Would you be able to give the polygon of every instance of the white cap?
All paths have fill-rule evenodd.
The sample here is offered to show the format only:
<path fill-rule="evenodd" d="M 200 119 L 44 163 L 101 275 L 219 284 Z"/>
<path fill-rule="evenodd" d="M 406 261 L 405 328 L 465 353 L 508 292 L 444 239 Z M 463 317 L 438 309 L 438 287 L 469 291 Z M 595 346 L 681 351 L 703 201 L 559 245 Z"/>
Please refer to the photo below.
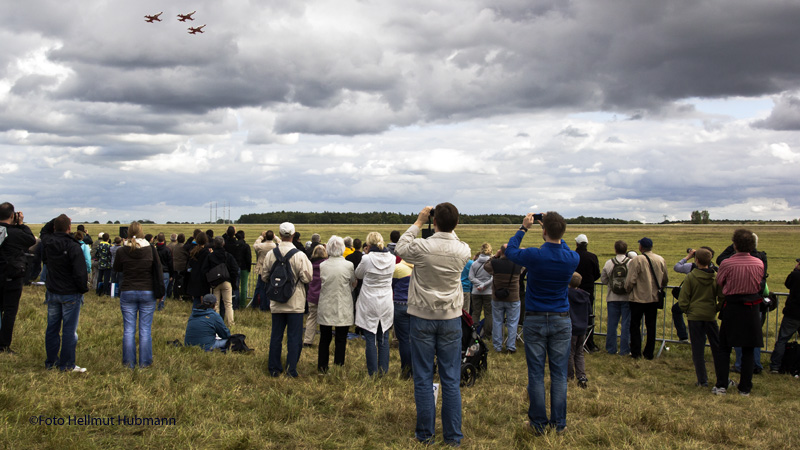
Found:
<path fill-rule="evenodd" d="M 289 222 L 283 222 L 279 227 L 279 234 L 282 236 L 289 236 L 294 235 L 295 231 L 295 228 L 293 224 Z"/>
<path fill-rule="evenodd" d="M 576 243 L 579 244 L 584 243 L 588 244 L 588 239 L 586 235 L 584 234 L 579 234 L 575 239 Z"/>
<path fill-rule="evenodd" d="M 636 257 L 637 255 L 638 254 L 634 251 L 629 251 L 627 254 L 628 257 L 632 259 Z"/>

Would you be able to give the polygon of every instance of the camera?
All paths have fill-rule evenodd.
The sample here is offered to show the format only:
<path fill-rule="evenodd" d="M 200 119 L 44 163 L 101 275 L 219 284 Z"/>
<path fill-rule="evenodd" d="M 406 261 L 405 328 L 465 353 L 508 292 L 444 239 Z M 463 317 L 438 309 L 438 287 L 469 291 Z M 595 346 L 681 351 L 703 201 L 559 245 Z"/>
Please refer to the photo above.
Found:
<path fill-rule="evenodd" d="M 434 217 L 435 212 L 435 208 L 433 208 L 430 210 L 429 217 Z"/>
<path fill-rule="evenodd" d="M 534 221 L 542 221 L 543 219 L 543 214 L 541 213 L 536 213 L 533 215 Z"/>

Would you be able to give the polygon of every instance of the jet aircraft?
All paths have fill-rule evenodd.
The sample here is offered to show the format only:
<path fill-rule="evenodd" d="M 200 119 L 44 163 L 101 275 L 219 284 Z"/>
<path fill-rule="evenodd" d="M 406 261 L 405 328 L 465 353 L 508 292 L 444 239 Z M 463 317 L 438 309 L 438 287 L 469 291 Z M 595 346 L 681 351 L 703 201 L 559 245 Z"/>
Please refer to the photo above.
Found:
<path fill-rule="evenodd" d="M 179 21 L 184 22 L 188 20 L 194 21 L 193 20 L 192 15 L 196 13 L 196 11 L 193 11 L 193 12 L 186 14 L 178 14 L 177 16 Z"/>
<path fill-rule="evenodd" d="M 207 25 L 205 23 L 203 26 L 197 27 L 189 27 L 188 30 L 189 30 L 188 33 L 190 34 L 205 33 L 201 30 Z"/>
<path fill-rule="evenodd" d="M 160 23 L 161 19 L 158 17 L 164 12 L 161 12 L 155 15 L 145 15 L 145 21 L 149 23 L 154 23 L 154 21 L 159 21 Z"/>

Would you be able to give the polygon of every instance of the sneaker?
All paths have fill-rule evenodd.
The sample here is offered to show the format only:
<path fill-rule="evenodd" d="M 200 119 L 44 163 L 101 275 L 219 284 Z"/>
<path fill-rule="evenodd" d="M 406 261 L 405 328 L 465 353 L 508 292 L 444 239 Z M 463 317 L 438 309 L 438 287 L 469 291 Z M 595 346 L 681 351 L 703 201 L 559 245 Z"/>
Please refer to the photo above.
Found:
<path fill-rule="evenodd" d="M 719 388 L 715 386 L 714 388 L 713 386 L 711 393 L 714 395 L 726 395 L 727 392 L 726 388 Z"/>
<path fill-rule="evenodd" d="M 763 368 L 757 367 L 755 367 L 753 373 L 756 375 L 758 375 L 762 373 L 763 372 Z"/>
<path fill-rule="evenodd" d="M 744 396 L 749 396 L 751 392 L 739 391 L 739 395 Z"/>
<path fill-rule="evenodd" d="M 687 338 L 683 338 L 685 339 L 679 339 L 679 343 L 687 344 L 689 343 L 689 339 Z"/>
<path fill-rule="evenodd" d="M 588 379 L 585 377 L 582 377 L 578 378 L 578 386 L 581 388 L 586 389 L 588 385 Z"/>
<path fill-rule="evenodd" d="M 696 382 L 695 385 L 697 387 L 708 387 L 708 383 L 706 382 L 700 383 L 702 382 Z"/>
<path fill-rule="evenodd" d="M 728 384 L 728 388 L 736 387 L 737 385 L 738 384 L 734 381 L 730 379 L 729 378 Z"/>
<path fill-rule="evenodd" d="M 778 369 L 770 369 L 770 374 L 778 374 L 780 373 Z"/>
<path fill-rule="evenodd" d="M 79 373 L 83 373 L 87 372 L 87 369 L 85 367 L 83 368 L 76 365 L 75 365 L 71 372 Z"/>

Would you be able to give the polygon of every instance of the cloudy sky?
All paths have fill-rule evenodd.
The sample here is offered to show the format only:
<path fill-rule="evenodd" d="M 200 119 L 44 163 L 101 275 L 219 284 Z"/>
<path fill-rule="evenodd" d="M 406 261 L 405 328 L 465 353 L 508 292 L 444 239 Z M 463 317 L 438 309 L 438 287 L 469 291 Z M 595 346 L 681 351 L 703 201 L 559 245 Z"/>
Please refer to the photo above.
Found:
<path fill-rule="evenodd" d="M 75 220 L 208 221 L 210 201 L 230 205 L 231 215 L 279 210 L 417 212 L 422 206 L 450 200 L 466 213 L 519 213 L 554 209 L 569 217 L 581 215 L 643 220 L 688 219 L 691 211 L 708 209 L 712 218 L 792 219 L 800 216 L 800 1 L 674 0 L 639 2 L 627 0 L 314 0 L 310 1 L 236 0 L 27 0 L 5 2 L 0 21 L 0 200 L 13 202 L 34 223 L 66 211 Z M 180 23 L 175 15 L 195 11 L 194 22 Z M 161 12 L 162 22 L 145 23 L 143 15 Z M 204 34 L 188 35 L 187 26 L 205 25 Z"/>

